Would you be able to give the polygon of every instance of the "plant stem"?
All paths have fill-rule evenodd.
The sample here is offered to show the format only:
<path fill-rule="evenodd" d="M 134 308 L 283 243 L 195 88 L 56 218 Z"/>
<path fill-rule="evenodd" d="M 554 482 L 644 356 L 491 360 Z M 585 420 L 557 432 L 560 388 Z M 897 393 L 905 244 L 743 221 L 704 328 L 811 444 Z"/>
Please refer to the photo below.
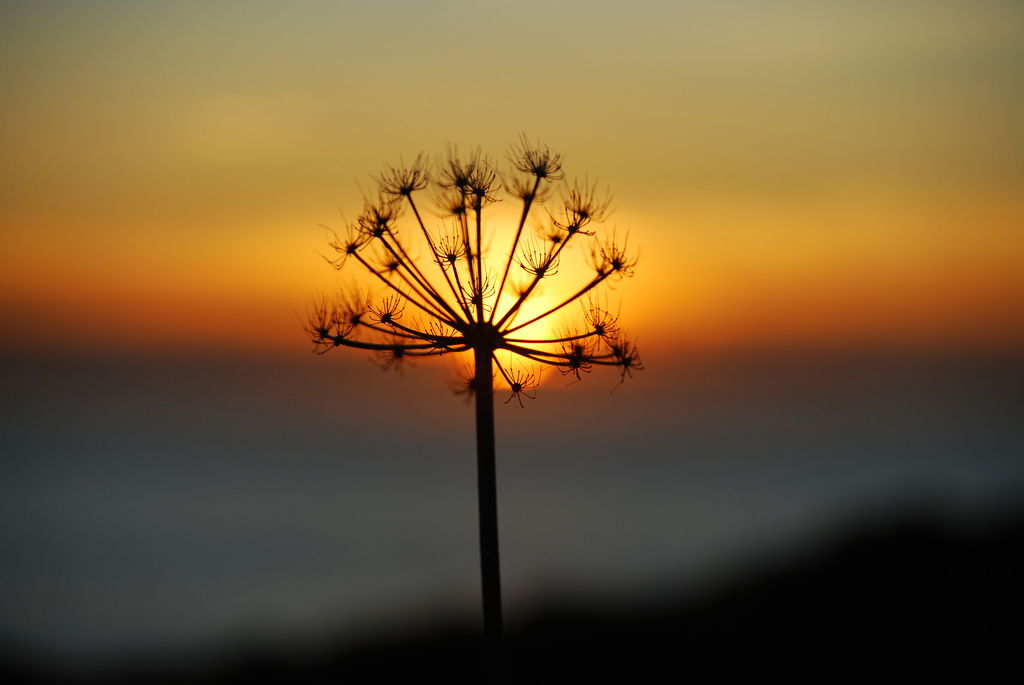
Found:
<path fill-rule="evenodd" d="M 486 659 L 491 682 L 501 682 L 503 677 L 502 616 L 500 580 L 497 509 L 492 363 L 492 352 L 484 346 L 477 346 L 475 350 L 475 383 L 479 520 L 482 587 Z"/>

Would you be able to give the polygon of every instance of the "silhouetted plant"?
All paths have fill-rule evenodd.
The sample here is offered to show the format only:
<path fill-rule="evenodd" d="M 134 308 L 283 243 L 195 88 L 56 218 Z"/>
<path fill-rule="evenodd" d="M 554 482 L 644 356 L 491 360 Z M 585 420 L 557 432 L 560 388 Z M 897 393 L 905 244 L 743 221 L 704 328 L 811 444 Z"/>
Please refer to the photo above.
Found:
<path fill-rule="evenodd" d="M 542 369 L 549 366 L 577 380 L 597 365 L 617 368 L 621 380 L 642 368 L 636 345 L 619 329 L 618 316 L 594 296 L 599 286 L 632 275 L 636 260 L 614 233 L 599 239 L 594 227 L 609 215 L 610 198 L 587 180 L 565 183 L 560 155 L 523 137 L 509 148 L 509 170 L 501 183 L 497 168 L 478 151 L 462 157 L 453 148 L 432 167 L 421 153 L 412 164 L 389 168 L 377 178 L 377 196 L 365 200 L 360 216 L 329 244 L 336 256 L 327 260 L 339 270 L 354 261 L 380 292 L 352 289 L 337 300 L 322 298 L 313 306 L 307 329 L 318 353 L 343 346 L 374 351 L 384 356 L 385 366 L 400 366 L 406 359 L 472 352 L 474 365 L 455 390 L 475 399 L 476 416 L 481 559 L 485 634 L 491 668 L 499 668 L 502 630 L 496 499 L 493 393 L 496 367 L 510 394 L 505 404 L 535 397 Z M 538 296 L 541 283 L 557 274 L 568 246 L 588 240 L 590 275 L 581 285 L 534 316 L 524 315 L 524 306 Z M 518 220 L 500 261 L 491 264 L 485 257 L 496 236 L 483 220 L 484 211 L 503 194 L 519 203 Z M 574 303 L 582 304 L 582 323 L 553 336 L 528 336 L 526 328 L 555 316 Z M 429 256 L 421 264 L 397 223 L 403 214 L 411 217 L 411 229 Z M 439 225 L 428 227 L 419 198 L 429 192 L 440 215 Z M 547 219 L 528 232 L 527 222 L 542 207 Z M 555 186 L 561 184 L 560 202 L 554 210 L 546 207 Z M 509 361 L 503 364 L 496 353 L 506 351 Z M 514 368 L 515 359 L 530 366 Z"/>

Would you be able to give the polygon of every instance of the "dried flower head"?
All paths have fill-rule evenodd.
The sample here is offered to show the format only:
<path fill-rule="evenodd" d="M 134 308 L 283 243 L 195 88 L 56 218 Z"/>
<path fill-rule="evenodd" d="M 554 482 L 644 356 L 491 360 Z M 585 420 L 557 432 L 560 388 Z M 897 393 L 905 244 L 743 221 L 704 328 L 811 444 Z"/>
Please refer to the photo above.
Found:
<path fill-rule="evenodd" d="M 392 196 L 409 196 L 412 192 L 426 188 L 430 180 L 428 170 L 428 160 L 423 154 L 419 154 L 411 165 L 406 166 L 401 164 L 396 167 L 388 167 L 377 179 L 382 194 Z"/>
<path fill-rule="evenodd" d="M 509 404 L 513 399 L 517 401 L 520 407 L 524 408 L 523 398 L 536 399 L 536 390 L 539 385 L 537 378 L 537 374 L 518 370 L 512 370 L 505 375 L 505 379 L 509 385 L 510 395 L 504 404 Z"/>
<path fill-rule="evenodd" d="M 556 275 L 559 262 L 559 252 L 556 244 L 539 246 L 534 240 L 527 240 L 520 245 L 520 256 L 518 263 L 523 270 L 530 274 L 541 278 Z"/>
<path fill-rule="evenodd" d="M 537 179 L 546 179 L 552 181 L 560 180 L 564 177 L 561 165 L 561 155 L 553 152 L 539 141 L 531 144 L 526 136 L 521 134 L 519 141 L 510 145 L 510 152 L 508 156 L 516 170 L 529 175 Z"/>
<path fill-rule="evenodd" d="M 598 274 L 605 277 L 616 277 L 621 278 L 633 276 L 633 269 L 637 262 L 637 258 L 628 251 L 628 235 L 620 242 L 614 232 L 602 242 L 592 247 L 591 262 Z"/>
<path fill-rule="evenodd" d="M 600 285 L 632 275 L 637 260 L 614 234 L 596 238 L 597 226 L 608 216 L 611 197 L 587 179 L 566 183 L 560 155 L 522 135 L 509 149 L 503 183 L 499 183 L 498 169 L 477 149 L 463 156 L 453 147 L 433 166 L 422 153 L 411 163 L 389 167 L 377 177 L 377 192 L 340 239 L 335 233 L 329 244 L 337 256 L 329 261 L 338 269 L 346 269 L 352 260 L 380 291 L 371 303 L 366 293 L 350 294 L 334 305 L 321 298 L 312 309 L 307 330 L 318 351 L 343 345 L 382 352 L 388 366 L 397 366 L 412 357 L 474 351 L 490 358 L 518 402 L 535 394 L 539 372 L 507 369 L 494 354 L 501 349 L 538 369 L 547 365 L 576 378 L 598 366 L 618 368 L 624 377 L 641 368 L 634 344 L 623 339 L 616 316 L 592 298 Z M 541 296 L 543 282 L 557 275 L 568 246 L 588 241 L 592 276 L 560 300 L 524 317 L 525 306 Z M 509 242 L 503 244 L 484 220 L 488 204 L 498 199 L 503 186 L 507 197 L 519 203 L 519 220 Z M 581 302 L 584 321 L 576 332 L 549 337 L 523 337 L 527 326 L 568 311 L 567 306 Z M 440 229 L 429 226 L 419 204 L 425 192 L 445 219 Z M 523 233 L 530 216 L 543 220 L 534 237 Z M 425 248 L 428 259 L 414 259 L 413 237 Z M 557 209 L 545 206 L 552 190 L 561 187 Z M 488 264 L 484 256 L 495 252 L 504 256 L 500 262 Z"/>
<path fill-rule="evenodd" d="M 596 182 L 592 184 L 585 178 L 582 182 L 576 180 L 568 190 L 564 192 L 560 218 L 555 220 L 552 216 L 553 224 L 570 235 L 581 233 L 588 235 L 595 233 L 591 230 L 585 228 L 593 222 L 601 223 L 608 217 L 612 197 L 607 192 L 599 194 Z"/>

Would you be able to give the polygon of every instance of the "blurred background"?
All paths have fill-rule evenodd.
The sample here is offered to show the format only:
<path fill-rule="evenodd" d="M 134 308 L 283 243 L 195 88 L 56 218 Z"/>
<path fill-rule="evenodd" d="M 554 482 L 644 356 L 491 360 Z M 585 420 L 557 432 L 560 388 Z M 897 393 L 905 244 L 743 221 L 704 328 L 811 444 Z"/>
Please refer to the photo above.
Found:
<path fill-rule="evenodd" d="M 630 3 L 594 2 L 80 2 L 0 3 L 0 568 L 0 661 L 4 670 L 31 678 L 74 679 L 120 672 L 251 662 L 247 650 L 270 645 L 288 667 L 328 653 L 339 670 L 402 636 L 456 635 L 447 646 L 473 643 L 479 596 L 472 413 L 449 388 L 453 365 L 426 361 L 395 375 L 355 350 L 315 356 L 302 329 L 308 302 L 342 282 L 324 261 L 326 224 L 341 227 L 387 163 L 477 145 L 497 160 L 522 131 L 563 153 L 566 172 L 610 186 L 616 210 L 608 222 L 640 249 L 637 275 L 610 293 L 642 352 L 646 370 L 617 389 L 618 375 L 596 371 L 577 384 L 549 377 L 534 402 L 498 406 L 499 507 L 504 595 L 515 650 L 555 658 L 536 645 L 603 643 L 580 626 L 648 627 L 647 645 L 669 644 L 683 623 L 692 645 L 769 644 L 774 622 L 746 633 L 701 633 L 707 624 L 760 626 L 766 614 L 737 598 L 781 569 L 803 569 L 823 592 L 787 599 L 784 612 L 839 596 L 875 598 L 919 627 L 941 614 L 953 642 L 970 633 L 998 651 L 1013 606 L 1006 541 L 1019 543 L 1024 471 L 1021 389 L 1024 379 L 1024 5 L 1008 0 L 727 1 Z M 826 549 L 858 561 L 805 571 Z M 940 668 L 949 649 L 923 649 L 917 666 Z M 807 634 L 839 627 L 805 615 Z M 878 574 L 849 575 L 867 558 Z M 579 647 L 593 663 L 611 651 Z M 843 635 L 871 655 L 870 640 Z"/>

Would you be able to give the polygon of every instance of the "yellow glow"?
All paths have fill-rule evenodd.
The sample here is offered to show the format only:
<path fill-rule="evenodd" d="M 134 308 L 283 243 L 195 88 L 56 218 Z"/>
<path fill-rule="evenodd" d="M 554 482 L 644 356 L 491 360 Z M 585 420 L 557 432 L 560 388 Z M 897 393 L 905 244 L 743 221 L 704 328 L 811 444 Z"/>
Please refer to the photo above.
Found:
<path fill-rule="evenodd" d="M 373 173 L 402 156 L 441 152 L 447 140 L 502 158 L 506 144 L 523 130 L 563 153 L 569 176 L 588 174 L 611 187 L 617 210 L 605 227 L 628 230 L 641 255 L 636 279 L 618 284 L 608 298 L 643 349 L 779 345 L 1016 348 L 1024 343 L 1024 199 L 1024 95 L 1015 82 L 1024 56 L 1024 6 L 992 1 L 863 3 L 850 1 L 815 6 L 786 1 L 742 8 L 710 1 L 630 7 L 547 8 L 542 22 L 513 7 L 464 5 L 451 15 L 423 3 L 393 17 L 374 5 L 322 5 L 302 13 L 225 2 L 211 8 L 174 3 L 46 5 L 7 3 L 0 11 L 4 126 L 0 133 L 0 309 L 4 349 L 87 347 L 114 349 L 192 345 L 294 351 L 305 347 L 300 323 L 312 293 L 335 290 L 342 282 L 316 253 L 327 251 L 320 223 L 339 224 L 338 207 L 354 218 Z M 534 307 L 556 302 L 561 289 L 581 283 L 585 250 L 578 246 Z M 483 55 L 485 77 L 469 82 L 459 64 L 469 55 Z M 524 53 L 520 36 L 530 34 L 548 49 Z M 538 326 L 537 336 L 560 332 L 555 320 Z M 590 37 L 585 53 L 564 37 Z"/>

